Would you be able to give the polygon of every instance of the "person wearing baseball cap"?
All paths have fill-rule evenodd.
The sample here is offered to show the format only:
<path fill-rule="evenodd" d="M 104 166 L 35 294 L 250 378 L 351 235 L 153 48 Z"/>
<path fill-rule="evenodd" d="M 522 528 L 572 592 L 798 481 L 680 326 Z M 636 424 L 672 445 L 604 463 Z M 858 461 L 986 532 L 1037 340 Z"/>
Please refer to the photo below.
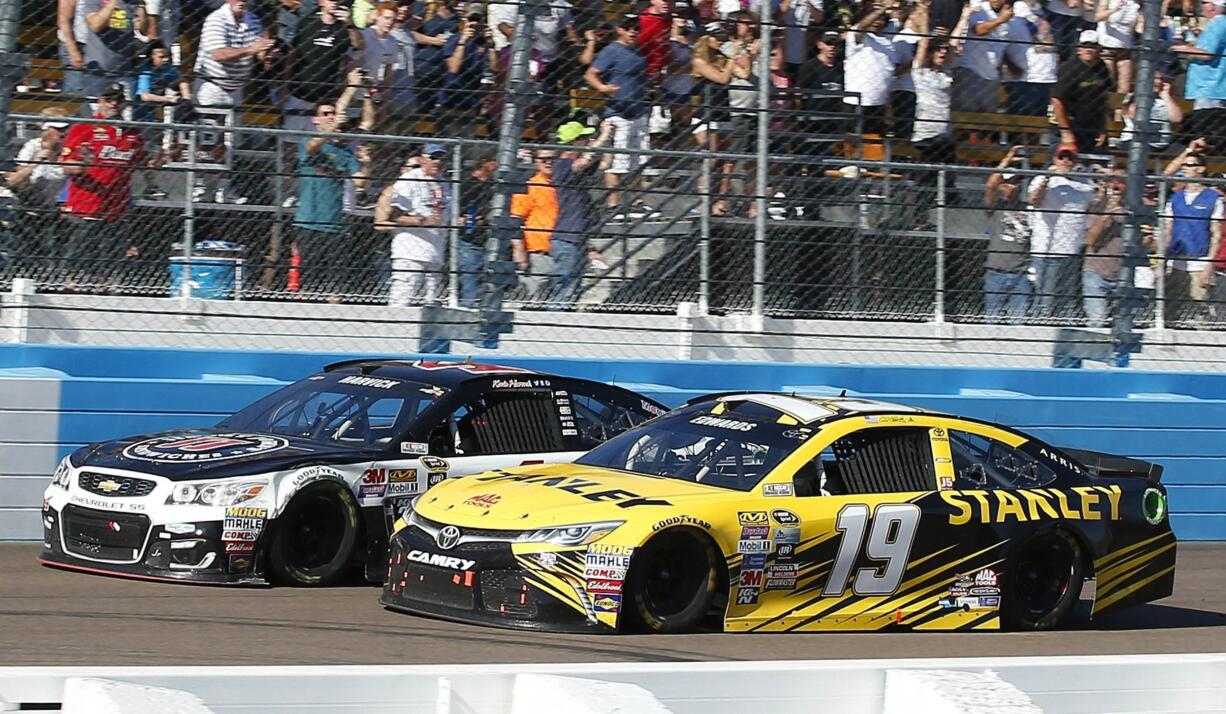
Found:
<path fill-rule="evenodd" d="M 580 122 L 572 120 L 560 125 L 557 134 L 558 142 L 567 146 L 553 161 L 551 181 L 555 188 L 559 209 L 550 242 L 551 265 L 546 291 L 548 309 L 563 309 L 577 299 L 582 277 L 586 273 L 590 261 L 600 259 L 600 254 L 589 247 L 588 239 L 591 231 L 596 225 L 597 210 L 592 200 L 592 190 L 600 184 L 596 176 L 600 155 L 596 152 L 582 150 L 588 147 L 601 147 L 608 144 L 613 134 L 613 126 L 609 121 L 602 122 L 599 134 L 594 141 L 588 139 L 598 131 Z"/>
<path fill-rule="evenodd" d="M 1109 70 L 1101 58 L 1098 33 L 1093 30 L 1086 30 L 1080 33 L 1075 57 L 1063 63 L 1058 72 L 1058 79 L 1051 94 L 1052 144 L 1072 144 L 1082 153 L 1091 153 L 1106 146 L 1106 129 L 1111 116 L 1110 95 L 1116 85 Z"/>
<path fill-rule="evenodd" d="M 25 256 L 39 256 L 52 255 L 59 248 L 52 245 L 48 237 L 58 235 L 55 229 L 58 222 L 57 200 L 64 185 L 65 175 L 59 160 L 62 142 L 69 124 L 62 120 L 68 115 L 64 107 L 52 106 L 41 110 L 39 114 L 45 118 L 40 124 L 41 131 L 23 144 L 17 154 L 14 169 L 4 174 L 4 182 L 16 195 L 19 216 L 13 231 L 12 258 L 19 259 Z"/>
<path fill-rule="evenodd" d="M 1012 146 L 998 167 L 998 171 L 990 175 L 987 180 L 984 199 L 991 224 L 985 264 L 984 285 L 985 315 L 992 321 L 1019 322 L 1027 313 L 1031 292 L 1029 277 L 1030 260 L 1030 217 L 1020 175 L 1008 171 L 1022 166 L 1024 146 Z"/>
<path fill-rule="evenodd" d="M 385 190 L 376 207 L 375 216 L 376 230 L 394 233 L 391 245 L 392 276 L 389 283 L 388 306 L 402 307 L 419 302 L 436 303 L 441 295 L 441 278 L 451 196 L 446 184 L 438 180 L 446 150 L 440 144 L 426 143 L 416 156 L 417 167 L 407 169 L 394 184 Z"/>
<path fill-rule="evenodd" d="M 129 231 L 126 220 L 130 201 L 132 176 L 137 166 L 143 163 L 145 152 L 140 132 L 110 124 L 86 123 L 73 124 L 66 134 L 61 151 L 63 170 L 68 177 L 67 196 L 63 209 L 69 228 L 56 251 L 64 261 L 90 274 L 100 275 L 103 266 L 119 265 L 118 261 L 133 244 L 134 235 Z M 108 120 L 120 119 L 126 92 L 123 82 L 111 82 L 104 86 L 99 95 L 95 119 Z"/>

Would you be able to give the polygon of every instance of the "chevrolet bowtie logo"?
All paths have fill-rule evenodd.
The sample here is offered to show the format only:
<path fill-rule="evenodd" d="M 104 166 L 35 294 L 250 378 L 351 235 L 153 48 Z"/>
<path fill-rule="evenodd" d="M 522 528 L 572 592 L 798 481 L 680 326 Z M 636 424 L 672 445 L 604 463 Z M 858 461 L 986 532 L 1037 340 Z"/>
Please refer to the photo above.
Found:
<path fill-rule="evenodd" d="M 108 494 L 116 492 L 122 488 L 122 484 L 113 480 L 108 479 L 99 482 L 96 487 L 101 491 Z"/>

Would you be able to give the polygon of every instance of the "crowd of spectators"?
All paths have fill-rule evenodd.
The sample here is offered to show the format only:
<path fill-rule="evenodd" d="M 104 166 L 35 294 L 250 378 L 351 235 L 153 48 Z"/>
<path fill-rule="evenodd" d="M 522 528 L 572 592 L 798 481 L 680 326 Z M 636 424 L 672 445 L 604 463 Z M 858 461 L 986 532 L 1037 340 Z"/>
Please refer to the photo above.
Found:
<path fill-rule="evenodd" d="M 968 122 L 966 115 L 1047 116 L 1048 133 L 1008 152 L 1001 166 L 1030 165 L 1023 155 L 1050 156 L 1050 175 L 1027 183 L 1008 171 L 989 177 L 984 196 L 992 218 L 985 278 L 986 310 L 1000 319 L 1069 314 L 1068 298 L 1081 293 L 1090 324 L 1105 324 L 1113 278 L 1103 251 L 1118 245 L 1119 195 L 1116 178 L 1093 182 L 1073 177 L 1079 156 L 1106 154 L 1134 139 L 1134 48 L 1145 25 L 1137 0 L 891 0 L 851 3 L 828 0 L 780 0 L 772 4 L 771 57 L 761 63 L 761 0 L 653 0 L 616 16 L 599 0 L 550 0 L 548 12 L 535 18 L 528 70 L 536 98 L 527 115 L 532 138 L 560 147 L 525 155 L 533 174 L 509 207 L 525 224 L 509 258 L 522 270 L 522 297 L 551 306 L 573 301 L 594 254 L 587 237 L 605 223 L 660 218 L 644 168 L 652 146 L 749 154 L 756 151 L 759 86 L 768 84 L 771 153 L 826 157 L 864 141 L 908 142 L 924 163 L 955 164 L 959 145 L 996 142 L 1003 130 Z M 520 9 L 516 2 L 285 0 L 57 0 L 57 26 L 65 92 L 86 97 L 86 115 L 136 119 L 190 118 L 190 108 L 227 109 L 256 101 L 277 107 L 283 128 L 316 133 L 432 134 L 441 138 L 495 137 Z M 438 299 L 438 276 L 448 262 L 446 228 L 460 215 L 459 302 L 474 306 L 486 253 L 493 161 L 473 152 L 455 177 L 449 145 L 429 142 L 414 149 L 318 136 L 302 138 L 292 159 L 296 181 L 291 249 L 305 286 L 316 282 L 317 266 L 347 239 L 354 206 L 371 207 L 375 231 L 390 238 L 392 305 Z M 6 179 L 33 208 L 57 206 L 70 236 L 69 250 L 140 250 L 120 238 L 135 184 L 147 200 L 167 198 L 149 171 L 166 160 L 158 135 L 83 123 L 66 132 L 52 116 Z M 1226 0 L 1168 2 L 1161 15 L 1162 54 L 1153 88 L 1158 135 L 1150 144 L 1189 171 L 1226 151 Z M 1198 301 L 1216 281 L 1210 258 L 1217 250 L 1221 204 L 1203 205 L 1218 192 L 1190 181 L 1171 196 L 1164 234 L 1173 261 L 1167 291 Z M 713 161 L 711 214 L 755 216 L 754 164 L 722 158 Z M 768 179 L 765 195 L 797 204 L 796 216 L 817 217 L 800 181 L 810 170 L 801 165 Z M 250 201 L 228 172 L 205 172 L 195 199 L 236 205 Z M 910 178 L 930 192 L 936 185 L 935 171 L 915 171 Z M 576 101 L 596 108 L 572 118 Z M 772 203 L 772 219 L 794 215 Z M 585 144 L 625 151 L 594 154 Z M 1193 103 L 1186 119 L 1179 98 Z"/>

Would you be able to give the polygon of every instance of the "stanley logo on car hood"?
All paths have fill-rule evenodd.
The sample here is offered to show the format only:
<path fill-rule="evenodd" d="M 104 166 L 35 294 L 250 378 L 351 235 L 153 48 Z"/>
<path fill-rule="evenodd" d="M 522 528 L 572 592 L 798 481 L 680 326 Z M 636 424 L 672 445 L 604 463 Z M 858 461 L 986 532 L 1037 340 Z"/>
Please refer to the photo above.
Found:
<path fill-rule="evenodd" d="M 469 522 L 486 527 L 497 527 L 493 521 L 506 521 L 505 526 L 513 528 L 524 527 L 527 519 L 540 520 L 537 516 L 553 517 L 560 508 L 572 515 L 576 509 L 593 517 L 623 518 L 629 513 L 660 507 L 673 506 L 678 498 L 724 494 L 728 491 L 672 479 L 647 477 L 602 469 L 560 464 L 547 466 L 494 471 L 444 482 L 427 493 L 418 507 L 428 519 L 439 516 L 449 523 Z M 481 504 L 478 508 L 468 502 L 479 498 Z"/>

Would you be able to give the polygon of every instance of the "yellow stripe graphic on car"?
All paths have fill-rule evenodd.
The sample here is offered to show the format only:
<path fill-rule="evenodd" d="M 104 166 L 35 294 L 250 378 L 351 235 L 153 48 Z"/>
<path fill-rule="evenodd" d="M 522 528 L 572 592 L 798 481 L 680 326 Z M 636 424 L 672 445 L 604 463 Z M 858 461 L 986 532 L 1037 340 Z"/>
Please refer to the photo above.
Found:
<path fill-rule="evenodd" d="M 1134 584 L 1116 591 L 1106 598 L 1100 601 L 1096 601 L 1094 609 L 1094 614 L 1109 607 L 1116 602 L 1174 571 L 1176 565 L 1172 564 L 1170 566 Z"/>

